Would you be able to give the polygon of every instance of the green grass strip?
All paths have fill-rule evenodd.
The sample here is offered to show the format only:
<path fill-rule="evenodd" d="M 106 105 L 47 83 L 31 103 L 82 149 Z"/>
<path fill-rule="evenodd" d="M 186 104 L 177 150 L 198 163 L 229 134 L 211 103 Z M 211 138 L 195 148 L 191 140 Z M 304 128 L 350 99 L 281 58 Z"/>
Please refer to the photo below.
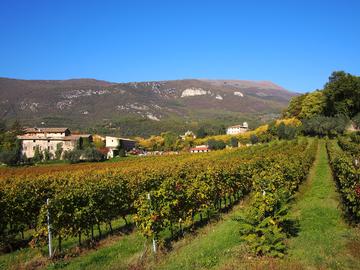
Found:
<path fill-rule="evenodd" d="M 360 269 L 360 259 L 355 260 L 349 251 L 347 247 L 349 240 L 353 237 L 351 228 L 344 222 L 338 195 L 329 164 L 324 140 L 320 141 L 319 148 L 316 160 L 310 174 L 308 181 L 304 186 L 293 208 L 294 217 L 298 218 L 300 223 L 300 231 L 298 236 L 292 239 L 289 244 L 289 255 L 288 257 L 291 261 L 300 262 L 307 268 L 336 269 Z"/>
<path fill-rule="evenodd" d="M 199 231 L 198 235 L 194 237 L 185 238 L 175 245 L 174 250 L 162 259 L 154 266 L 149 267 L 153 269 L 180 269 L 184 270 L 189 269 L 210 269 L 215 267 L 221 262 L 234 256 L 237 252 L 236 250 L 240 242 L 240 236 L 238 230 L 238 222 L 233 219 L 243 210 L 243 202 L 239 205 L 235 206 L 233 210 L 228 214 L 224 215 L 224 219 L 216 223 L 207 226 Z"/>
<path fill-rule="evenodd" d="M 136 254 L 143 250 L 144 238 L 136 232 L 128 235 L 122 236 L 121 239 L 109 239 L 105 246 L 100 247 L 98 250 L 90 250 L 88 253 L 82 254 L 80 256 L 68 261 L 67 260 L 59 261 L 55 263 L 48 266 L 48 269 L 65 269 L 69 270 L 72 269 L 76 270 L 81 269 L 91 270 L 102 269 L 128 269 L 129 260 Z"/>

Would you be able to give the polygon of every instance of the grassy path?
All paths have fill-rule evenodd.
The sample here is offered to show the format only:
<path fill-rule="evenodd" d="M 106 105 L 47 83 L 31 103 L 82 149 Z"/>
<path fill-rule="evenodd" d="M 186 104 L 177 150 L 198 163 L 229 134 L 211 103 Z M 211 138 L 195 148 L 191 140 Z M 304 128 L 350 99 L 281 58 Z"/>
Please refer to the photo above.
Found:
<path fill-rule="evenodd" d="M 299 219 L 300 225 L 300 231 L 298 236 L 290 240 L 289 247 L 290 245 L 288 260 L 295 262 L 301 262 L 305 269 L 360 269 L 360 260 L 355 258 L 349 246 L 349 241 L 355 237 L 355 231 L 344 222 L 340 206 L 339 198 L 328 161 L 328 158 L 324 141 L 320 141 L 319 147 L 316 160 L 313 167 L 310 172 L 309 179 L 302 188 L 293 209 L 293 216 Z"/>

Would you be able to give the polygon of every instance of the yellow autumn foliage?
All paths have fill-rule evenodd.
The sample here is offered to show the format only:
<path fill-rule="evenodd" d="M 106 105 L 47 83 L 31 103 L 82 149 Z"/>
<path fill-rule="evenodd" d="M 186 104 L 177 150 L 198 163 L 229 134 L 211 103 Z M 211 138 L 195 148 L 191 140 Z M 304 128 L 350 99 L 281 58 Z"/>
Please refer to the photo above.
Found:
<path fill-rule="evenodd" d="M 283 123 L 287 126 L 291 126 L 298 127 L 302 125 L 302 122 L 298 119 L 294 117 L 290 118 L 280 119 L 276 120 L 276 126 L 278 126 L 282 123 Z"/>
<path fill-rule="evenodd" d="M 161 136 L 151 136 L 150 138 L 146 139 L 138 138 L 138 142 L 139 146 L 140 146 L 146 149 L 151 149 L 155 150 L 156 148 L 161 146 L 164 145 L 164 138 Z"/>

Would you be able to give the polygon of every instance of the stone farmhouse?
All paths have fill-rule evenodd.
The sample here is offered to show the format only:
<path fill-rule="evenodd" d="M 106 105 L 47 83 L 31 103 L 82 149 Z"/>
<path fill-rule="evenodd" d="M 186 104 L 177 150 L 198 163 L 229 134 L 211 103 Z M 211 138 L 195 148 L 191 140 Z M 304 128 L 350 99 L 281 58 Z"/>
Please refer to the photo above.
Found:
<path fill-rule="evenodd" d="M 55 157 L 55 152 L 59 143 L 64 151 L 70 151 L 75 149 L 78 144 L 80 147 L 84 139 L 92 141 L 92 136 L 89 134 L 71 134 L 71 131 L 67 128 L 26 128 L 24 134 L 17 137 L 21 141 L 22 147 L 22 155 L 26 155 L 27 158 L 31 158 L 34 157 L 36 147 L 39 147 L 40 151 L 48 150 Z"/>
<path fill-rule="evenodd" d="M 249 130 L 248 125 L 248 124 L 249 123 L 245 122 L 241 125 L 237 125 L 228 127 L 227 130 L 226 134 L 230 135 L 234 135 L 244 133 Z"/>

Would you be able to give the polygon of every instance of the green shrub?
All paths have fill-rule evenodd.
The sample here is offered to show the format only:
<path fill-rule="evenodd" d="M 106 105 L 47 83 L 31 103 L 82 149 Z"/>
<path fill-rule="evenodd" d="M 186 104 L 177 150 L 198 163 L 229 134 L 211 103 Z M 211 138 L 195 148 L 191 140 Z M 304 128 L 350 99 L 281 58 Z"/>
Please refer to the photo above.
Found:
<path fill-rule="evenodd" d="M 207 143 L 210 149 L 215 150 L 217 150 L 224 149 L 226 146 L 225 142 L 224 142 L 220 140 L 209 139 Z"/>
<path fill-rule="evenodd" d="M 259 142 L 259 137 L 254 134 L 252 136 L 251 134 L 250 141 L 252 144 L 255 144 Z"/>
<path fill-rule="evenodd" d="M 56 147 L 55 154 L 55 158 L 58 160 L 60 160 L 63 152 L 62 143 L 58 143 Z"/>
<path fill-rule="evenodd" d="M 44 161 L 48 161 L 53 158 L 53 154 L 47 149 L 45 149 L 43 153 L 44 159 Z"/>
<path fill-rule="evenodd" d="M 328 117 L 324 116 L 317 116 L 310 119 L 303 120 L 303 133 L 306 135 L 323 137 L 328 136 L 329 138 L 333 138 L 344 133 L 349 119 L 345 116 Z"/>
<path fill-rule="evenodd" d="M 32 159 L 33 162 L 36 163 L 40 162 L 44 159 L 44 155 L 43 154 L 40 150 L 39 146 L 36 146 L 35 149 L 34 155 Z"/>
<path fill-rule="evenodd" d="M 69 163 L 76 163 L 80 162 L 81 155 L 83 154 L 83 151 L 79 150 L 76 150 L 76 149 L 72 151 L 65 151 L 64 154 L 64 159 L 65 159 L 69 161 L 71 162 Z"/>
<path fill-rule="evenodd" d="M 96 149 L 94 148 L 87 148 L 86 150 L 85 148 L 83 155 L 84 153 L 84 158 L 88 161 L 100 161 L 104 160 L 104 155 Z"/>
<path fill-rule="evenodd" d="M 285 252 L 286 247 L 283 241 L 286 239 L 287 235 L 284 225 L 287 224 L 291 224 L 288 214 L 287 199 L 282 197 L 277 193 L 272 194 L 258 194 L 253 198 L 252 207 L 249 207 L 245 213 L 245 215 L 239 218 L 241 239 L 245 241 L 253 252 L 258 256 L 269 255 L 275 257 L 283 257 Z"/>

